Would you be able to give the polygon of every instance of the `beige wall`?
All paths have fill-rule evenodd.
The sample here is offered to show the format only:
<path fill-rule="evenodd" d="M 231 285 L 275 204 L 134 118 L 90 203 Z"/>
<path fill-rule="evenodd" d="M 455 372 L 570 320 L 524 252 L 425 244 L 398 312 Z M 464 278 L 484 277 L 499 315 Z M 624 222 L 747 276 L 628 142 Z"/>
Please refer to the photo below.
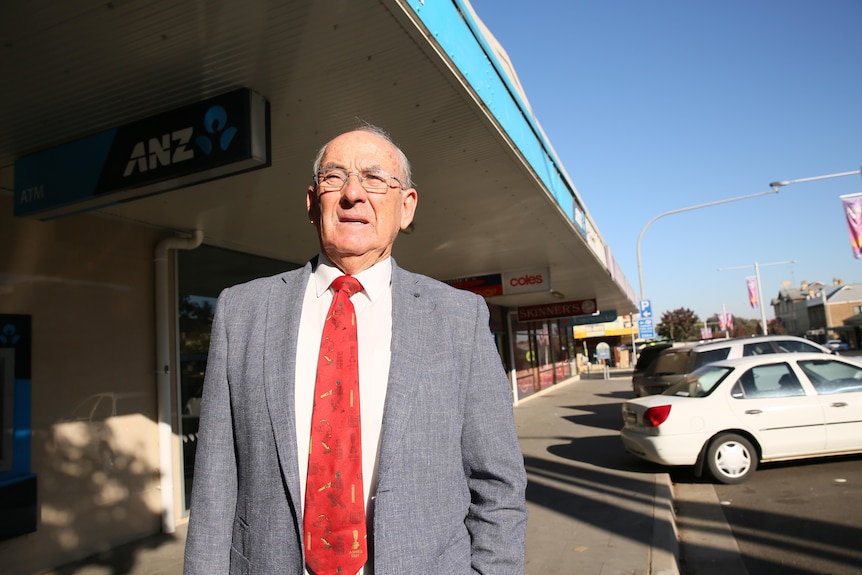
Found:
<path fill-rule="evenodd" d="M 0 312 L 32 315 L 32 470 L 38 476 L 38 531 L 0 543 L 0 571 L 7 573 L 30 573 L 82 557 L 160 530 L 160 510 L 155 375 L 153 249 L 161 234 L 157 231 L 96 216 L 78 215 L 47 222 L 12 217 L 12 197 L 2 196 L 0 204 Z M 111 416 L 106 420 L 75 410 L 82 402 L 100 400 Z"/>
<path fill-rule="evenodd" d="M 845 320 L 856 314 L 855 309 L 858 306 L 862 305 L 862 301 L 858 301 L 845 302 L 828 305 L 829 327 L 838 327 L 843 325 Z"/>

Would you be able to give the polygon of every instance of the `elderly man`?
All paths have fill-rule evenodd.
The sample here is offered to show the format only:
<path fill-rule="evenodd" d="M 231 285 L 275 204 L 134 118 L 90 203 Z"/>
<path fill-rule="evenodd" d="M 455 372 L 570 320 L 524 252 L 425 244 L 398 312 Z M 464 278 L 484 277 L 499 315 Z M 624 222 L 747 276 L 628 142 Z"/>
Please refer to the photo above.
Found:
<path fill-rule="evenodd" d="M 370 125 L 335 137 L 322 148 L 314 164 L 314 181 L 307 191 L 307 210 L 320 239 L 320 254 L 300 269 L 226 289 L 220 296 L 214 320 L 203 399 L 185 563 L 186 575 L 208 575 L 232 573 L 313 575 L 523 574 L 526 519 L 524 466 L 513 422 L 510 391 L 488 328 L 488 310 L 482 298 L 399 268 L 390 255 L 397 234 L 412 222 L 417 203 L 408 160 L 386 133 Z"/>

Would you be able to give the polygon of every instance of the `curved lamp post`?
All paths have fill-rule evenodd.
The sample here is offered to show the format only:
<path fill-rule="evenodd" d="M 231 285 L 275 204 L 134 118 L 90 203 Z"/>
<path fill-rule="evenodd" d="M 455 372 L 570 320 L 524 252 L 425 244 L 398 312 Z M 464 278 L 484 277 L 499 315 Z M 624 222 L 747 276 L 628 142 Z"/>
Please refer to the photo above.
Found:
<path fill-rule="evenodd" d="M 771 189 L 770 191 L 753 194 L 720 200 L 672 210 L 659 214 L 648 221 L 642 229 L 638 237 L 637 244 L 637 261 L 640 297 L 641 301 L 645 299 L 645 293 L 643 283 L 641 252 L 641 243 L 644 233 L 654 222 L 663 217 L 674 214 L 717 205 L 757 197 L 768 194 L 778 193 L 782 187 L 792 184 L 858 174 L 862 174 L 862 167 L 859 170 L 791 180 L 771 182 L 769 185 Z"/>
<path fill-rule="evenodd" d="M 778 188 L 792 184 L 838 177 L 851 175 L 862 174 L 862 167 L 858 170 L 812 177 L 785 181 L 778 181 L 770 183 L 769 186 L 773 188 L 777 193 Z"/>
<path fill-rule="evenodd" d="M 641 257 L 641 242 L 644 234 L 648 227 L 657 220 L 665 216 L 726 203 L 742 200 L 779 192 L 778 186 L 774 186 L 772 190 L 764 192 L 720 200 L 677 209 L 662 213 L 654 217 L 645 224 L 640 233 L 637 242 L 637 260 L 639 284 L 640 296 L 641 301 L 645 299 L 645 294 L 643 284 L 643 279 Z"/>

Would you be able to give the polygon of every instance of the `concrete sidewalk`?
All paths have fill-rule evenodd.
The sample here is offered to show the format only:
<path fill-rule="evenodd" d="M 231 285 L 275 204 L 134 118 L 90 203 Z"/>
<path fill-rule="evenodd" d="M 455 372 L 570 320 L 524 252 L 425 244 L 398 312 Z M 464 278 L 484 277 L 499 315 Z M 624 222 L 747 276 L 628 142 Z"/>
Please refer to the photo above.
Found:
<path fill-rule="evenodd" d="M 526 575 L 585 574 L 674 575 L 679 573 L 677 536 L 672 509 L 672 492 L 669 475 L 655 472 L 655 467 L 639 461 L 625 452 L 617 435 L 620 427 L 619 401 L 631 397 L 629 372 L 611 373 L 611 379 L 572 379 L 521 402 L 514 410 L 529 480 L 527 495 L 529 511 L 526 565 Z M 174 575 L 181 574 L 185 529 L 183 524 L 174 535 L 159 535 L 126 545 L 80 562 L 51 571 L 45 575 Z"/>
<path fill-rule="evenodd" d="M 672 507 L 672 491 L 669 475 L 655 472 L 656 466 L 637 460 L 625 451 L 619 439 L 621 420 L 619 402 L 632 396 L 630 372 L 611 372 L 610 380 L 600 379 L 603 374 L 592 374 L 592 379 L 571 380 L 527 399 L 514 409 L 529 481 L 527 496 L 529 510 L 526 567 L 527 575 L 548 575 L 577 573 L 602 575 L 615 574 L 678 574 L 678 543 Z"/>

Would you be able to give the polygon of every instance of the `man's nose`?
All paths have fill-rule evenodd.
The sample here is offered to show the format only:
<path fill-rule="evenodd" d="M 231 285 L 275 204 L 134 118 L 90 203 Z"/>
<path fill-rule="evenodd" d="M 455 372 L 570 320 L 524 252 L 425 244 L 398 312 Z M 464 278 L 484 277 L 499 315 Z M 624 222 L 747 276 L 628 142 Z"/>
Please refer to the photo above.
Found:
<path fill-rule="evenodd" d="M 360 176 L 354 172 L 348 172 L 347 180 L 344 185 L 341 191 L 342 197 L 351 201 L 352 202 L 361 201 L 365 199 L 367 195 L 367 192 L 361 184 Z"/>

